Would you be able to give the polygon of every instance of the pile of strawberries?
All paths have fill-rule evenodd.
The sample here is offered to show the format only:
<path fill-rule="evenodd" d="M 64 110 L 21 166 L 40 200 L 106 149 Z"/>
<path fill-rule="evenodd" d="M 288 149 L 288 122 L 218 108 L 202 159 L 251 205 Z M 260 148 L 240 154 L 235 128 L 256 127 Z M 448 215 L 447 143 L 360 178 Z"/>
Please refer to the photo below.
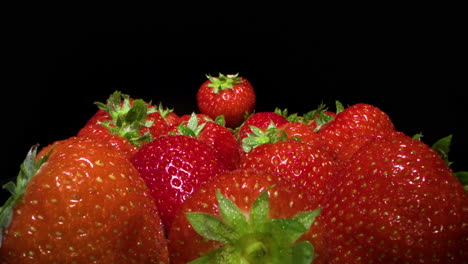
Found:
<path fill-rule="evenodd" d="M 337 101 L 335 112 L 323 106 L 304 114 L 289 114 L 287 110 L 275 109 L 270 112 L 255 112 L 255 92 L 248 80 L 239 75 L 220 75 L 216 77 L 209 76 L 197 93 L 198 113 L 178 115 L 172 110 L 119 92 L 113 93 L 105 103 L 96 103 L 99 108 L 96 113 L 77 134 L 40 149 L 33 145 L 22 165 L 16 181 L 4 185 L 12 195 L 0 209 L 0 263 L 445 263 L 468 263 L 468 215 L 467 172 L 452 172 L 448 158 L 449 136 L 428 147 L 418 136 L 410 136 L 396 130 L 388 115 L 373 105 L 361 103 L 345 107 Z"/>

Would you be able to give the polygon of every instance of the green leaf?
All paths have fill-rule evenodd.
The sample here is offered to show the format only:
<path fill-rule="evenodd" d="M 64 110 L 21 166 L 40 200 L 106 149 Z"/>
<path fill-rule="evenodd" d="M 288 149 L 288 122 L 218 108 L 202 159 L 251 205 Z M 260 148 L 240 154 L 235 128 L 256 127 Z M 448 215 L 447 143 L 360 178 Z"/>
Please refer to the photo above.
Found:
<path fill-rule="evenodd" d="M 233 75 L 226 75 L 219 73 L 219 77 L 213 77 L 209 75 L 205 75 L 211 82 L 208 86 L 213 88 L 214 93 L 218 93 L 223 90 L 228 89 L 233 89 L 233 85 L 237 83 L 242 83 L 242 78 L 238 77 L 238 73 Z"/>
<path fill-rule="evenodd" d="M 468 191 L 468 171 L 459 171 L 454 173 L 457 178 L 461 183 L 464 187 L 465 190 Z"/>
<path fill-rule="evenodd" d="M 248 231 L 248 225 L 247 220 L 243 212 L 238 208 L 236 204 L 227 198 L 217 189 L 216 194 L 219 206 L 219 211 L 221 216 L 225 223 L 233 229 L 237 234 L 242 235 Z"/>
<path fill-rule="evenodd" d="M 30 181 L 37 172 L 42 165 L 47 161 L 53 150 L 53 149 L 36 162 L 36 160 L 38 145 L 33 145 L 30 149 L 25 159 L 20 167 L 20 171 L 17 176 L 16 180 L 16 184 L 11 181 L 3 185 L 3 188 L 8 190 L 11 195 L 0 209 L 0 246 L 1 248 L 3 229 L 8 227 L 12 221 L 13 215 L 13 209 L 16 204 L 23 196 L 26 191 L 28 185 Z"/>
<path fill-rule="evenodd" d="M 219 263 L 226 264 L 250 264 L 244 260 L 235 247 L 226 244 L 226 246 L 219 248 L 200 257 L 188 263 L 191 264 L 221 264 Z"/>
<path fill-rule="evenodd" d="M 344 107 L 340 101 L 336 100 L 335 102 L 336 110 L 336 114 L 338 114 L 342 112 L 345 108 Z"/>
<path fill-rule="evenodd" d="M 451 161 L 450 163 L 448 157 L 449 155 L 450 147 L 452 139 L 452 135 L 450 135 L 440 139 L 432 145 L 432 148 L 437 151 L 443 160 L 450 166 L 451 165 Z"/>
<path fill-rule="evenodd" d="M 148 131 L 144 136 L 140 135 L 139 130 L 143 127 L 150 127 L 153 123 L 146 120 L 148 114 L 157 111 L 151 104 L 147 104 L 143 99 L 137 99 L 132 102 L 130 100 L 130 96 L 119 91 L 116 91 L 110 95 L 105 104 L 98 102 L 94 102 L 101 110 L 106 111 L 111 118 L 110 120 L 99 123 L 107 128 L 111 134 L 114 134 L 126 139 L 133 145 L 140 147 L 142 142 L 148 142 L 153 140 L 152 136 Z"/>
<path fill-rule="evenodd" d="M 218 218 L 210 214 L 198 212 L 194 212 L 192 213 L 187 213 L 185 214 L 188 220 L 196 232 L 205 238 L 211 240 L 217 241 L 228 244 L 232 243 L 240 237 L 233 229 Z"/>
<path fill-rule="evenodd" d="M 273 185 L 259 195 L 254 202 L 252 206 L 249 214 L 249 218 L 251 225 L 255 228 L 259 226 L 267 221 L 269 217 L 269 198 L 268 191 L 275 186 Z"/>
<path fill-rule="evenodd" d="M 303 224 L 299 222 L 289 218 L 281 218 L 279 219 L 272 219 L 266 223 L 265 227 L 267 230 L 270 229 L 276 240 L 280 241 L 280 244 L 287 245 L 291 244 L 297 240 L 301 235 L 307 231 Z"/>
<path fill-rule="evenodd" d="M 291 263 L 298 264 L 311 264 L 314 258 L 314 248 L 312 244 L 308 241 L 303 241 L 301 242 L 296 244 L 291 247 L 292 255 L 292 259 Z"/>
<path fill-rule="evenodd" d="M 292 219 L 304 225 L 304 227 L 308 230 L 314 221 L 316 217 L 320 214 L 322 209 L 321 210 L 320 208 L 313 211 L 311 211 L 301 212 L 294 216 Z"/>

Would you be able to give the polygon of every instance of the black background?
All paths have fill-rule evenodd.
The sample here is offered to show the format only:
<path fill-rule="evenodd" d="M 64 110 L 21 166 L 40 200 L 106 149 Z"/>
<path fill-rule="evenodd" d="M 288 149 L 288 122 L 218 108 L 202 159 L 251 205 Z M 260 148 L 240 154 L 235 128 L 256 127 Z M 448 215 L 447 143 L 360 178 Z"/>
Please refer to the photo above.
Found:
<path fill-rule="evenodd" d="M 334 100 L 340 100 L 345 106 L 360 102 L 372 104 L 380 108 L 390 116 L 397 129 L 408 134 L 423 133 L 423 141 L 429 144 L 446 135 L 453 134 L 452 158 L 456 170 L 468 169 L 465 161 L 468 154 L 467 121 L 466 71 L 460 66 L 462 49 L 461 24 L 458 17 L 436 13 L 415 16 L 415 13 L 383 15 L 379 12 L 364 18 L 358 15 L 317 18 L 310 19 L 303 15 L 298 16 L 248 15 L 243 12 L 227 15 L 222 12 L 184 16 L 183 20 L 174 18 L 164 19 L 157 14 L 98 13 L 92 14 L 65 12 L 21 12 L 10 19 L 3 34 L 4 68 L 1 110 L 2 116 L 2 142 L 1 183 L 16 176 L 20 165 L 29 148 L 37 142 L 43 146 L 74 135 L 96 111 L 95 101 L 104 101 L 115 90 L 171 107 L 180 115 L 196 111 L 195 93 L 207 74 L 238 73 L 250 80 L 257 92 L 257 111 L 269 111 L 276 107 L 288 108 L 290 112 L 304 113 L 325 102 L 334 111 Z"/>

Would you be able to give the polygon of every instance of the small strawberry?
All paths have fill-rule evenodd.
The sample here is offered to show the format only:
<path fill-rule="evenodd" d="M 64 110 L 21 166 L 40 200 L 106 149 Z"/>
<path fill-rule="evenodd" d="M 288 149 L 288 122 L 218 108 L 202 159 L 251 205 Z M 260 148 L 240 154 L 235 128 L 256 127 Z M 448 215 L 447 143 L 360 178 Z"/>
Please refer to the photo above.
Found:
<path fill-rule="evenodd" d="M 152 136 L 148 129 L 153 125 L 154 121 L 148 119 L 148 115 L 154 113 L 156 110 L 141 99 L 133 100 L 127 95 L 120 92 L 116 91 L 107 99 L 106 104 L 98 102 L 96 103 L 99 109 L 88 121 L 84 127 L 78 132 L 77 136 L 90 137 L 107 143 L 119 150 L 124 156 L 129 157 L 135 153 L 140 146 L 152 140 Z"/>
<path fill-rule="evenodd" d="M 149 188 L 159 210 L 162 222 L 166 228 L 169 226 L 175 213 L 181 204 L 203 183 L 219 174 L 223 169 L 219 161 L 216 150 L 204 142 L 194 137 L 182 135 L 169 135 L 167 136 L 162 136 L 143 146 L 131 159 L 131 161 L 139 172 Z"/>
<path fill-rule="evenodd" d="M 147 121 L 151 122 L 149 127 L 143 126 L 140 131 L 144 132 L 148 131 L 154 139 L 160 136 L 165 135 L 174 127 L 180 123 L 179 116 L 173 112 L 173 109 L 166 108 L 159 104 L 158 107 L 153 108 L 157 110 L 149 113 L 146 119 Z"/>
<path fill-rule="evenodd" d="M 236 75 L 227 75 L 219 74 L 218 78 L 207 75 L 208 80 L 201 85 L 196 96 L 197 105 L 201 113 L 209 116 L 213 119 L 221 115 L 223 115 L 226 121 L 226 126 L 232 128 L 236 127 L 244 121 L 244 116 L 248 113 L 252 113 L 254 109 L 256 101 L 255 91 L 248 80 L 235 74 Z"/>
<path fill-rule="evenodd" d="M 330 254 L 330 263 L 467 263 L 468 257 L 468 195 L 449 168 L 436 152 L 422 142 L 398 132 L 391 135 L 371 140 L 344 163 L 337 175 L 340 175 L 333 184 L 334 194 L 322 211 L 326 225 Z"/>
<path fill-rule="evenodd" d="M 340 161 L 345 161 L 351 157 L 354 153 L 357 150 L 371 139 L 384 136 L 395 131 L 395 127 L 387 114 L 378 108 L 372 105 L 361 103 L 359 103 L 346 108 L 342 111 L 337 113 L 336 117 L 319 130 L 319 134 L 330 152 Z M 350 144 L 355 144 L 351 146 Z"/>
<path fill-rule="evenodd" d="M 169 262 L 166 242 L 157 209 L 144 182 L 130 162 L 117 151 L 102 142 L 82 137 L 72 137 L 47 147 L 35 158 L 36 148 L 31 150 L 21 168 L 16 184 L 11 182 L 4 186 L 13 195 L 0 210 L 1 235 L 0 263 L 132 263 Z"/>
<path fill-rule="evenodd" d="M 203 115 L 193 113 L 188 121 L 183 121 L 181 124 L 171 131 L 174 134 L 192 136 L 197 138 L 205 142 L 216 150 L 219 158 L 219 161 L 223 167 L 228 170 L 233 170 L 237 168 L 240 159 L 239 146 L 237 140 L 230 129 L 226 128 L 223 124 L 223 120 L 212 121 L 210 118 L 207 118 Z M 185 116 L 180 117 L 186 119 Z"/>
<path fill-rule="evenodd" d="M 258 128 L 263 131 L 266 131 L 272 125 L 277 128 L 280 127 L 288 122 L 286 118 L 279 114 L 274 112 L 258 112 L 249 116 L 245 121 L 238 129 L 236 133 L 239 142 L 240 142 L 251 133 L 253 132 L 251 129 L 252 126 Z"/>
<path fill-rule="evenodd" d="M 169 232 L 169 249 L 172 263 L 221 263 L 310 263 L 316 254 L 314 263 L 326 263 L 326 247 L 323 239 L 323 231 L 320 224 L 316 222 L 312 223 L 320 210 L 315 210 L 313 200 L 307 193 L 303 192 L 303 188 L 280 177 L 265 172 L 250 170 L 236 170 L 226 172 L 211 180 L 187 199 L 176 216 Z"/>

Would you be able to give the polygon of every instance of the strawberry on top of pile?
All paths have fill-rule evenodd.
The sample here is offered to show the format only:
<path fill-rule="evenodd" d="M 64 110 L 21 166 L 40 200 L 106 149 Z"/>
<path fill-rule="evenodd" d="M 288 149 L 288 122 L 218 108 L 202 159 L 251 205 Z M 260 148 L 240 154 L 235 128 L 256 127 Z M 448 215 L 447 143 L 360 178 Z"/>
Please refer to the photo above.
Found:
<path fill-rule="evenodd" d="M 468 172 L 453 172 L 448 155 L 452 136 L 445 137 L 430 146 L 423 142 L 420 135 L 410 136 L 396 129 L 389 116 L 375 105 L 360 103 L 345 107 L 338 101 L 334 112 L 322 105 L 306 114 L 291 114 L 285 109 L 275 109 L 270 112 L 255 112 L 256 95 L 250 82 L 237 74 L 208 76 L 196 95 L 199 112 L 178 115 L 175 111 L 116 91 L 103 103 L 96 103 L 98 110 L 76 134 L 43 147 L 33 146 L 22 163 L 16 181 L 2 186 L 12 195 L 0 209 L 0 263 L 436 263 L 468 263 Z"/>

